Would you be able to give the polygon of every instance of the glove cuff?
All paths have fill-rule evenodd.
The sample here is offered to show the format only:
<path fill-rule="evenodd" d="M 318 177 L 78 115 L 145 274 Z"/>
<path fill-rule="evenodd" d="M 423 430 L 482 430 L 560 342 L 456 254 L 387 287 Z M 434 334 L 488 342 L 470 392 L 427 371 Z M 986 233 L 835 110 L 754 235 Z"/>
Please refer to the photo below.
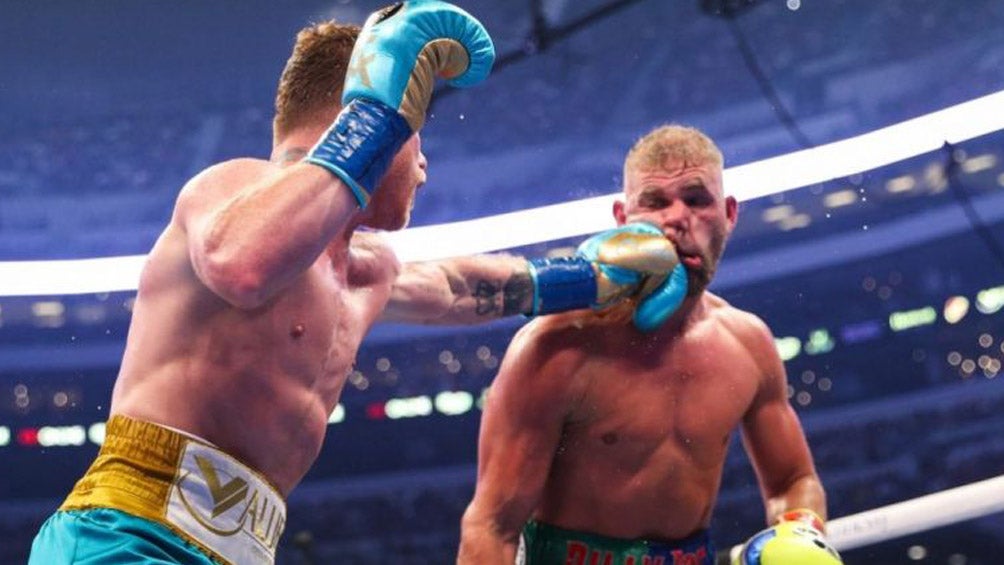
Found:
<path fill-rule="evenodd" d="M 534 291 L 532 312 L 533 316 L 586 308 L 591 306 L 595 301 L 597 292 L 597 280 L 595 270 L 590 262 L 580 257 L 561 257 L 557 258 L 533 259 L 527 261 Z"/>
<path fill-rule="evenodd" d="M 360 207 L 364 208 L 368 203 L 370 195 L 400 149 L 413 133 L 407 122 L 398 112 L 381 102 L 370 99 L 358 98 L 346 105 L 331 126 L 307 155 L 304 161 L 323 167 L 343 181 L 351 190 Z"/>
<path fill-rule="evenodd" d="M 812 527 L 821 533 L 825 532 L 825 523 L 819 515 L 811 509 L 805 508 L 799 508 L 786 511 L 778 518 L 778 523 L 785 522 L 801 522 Z"/>

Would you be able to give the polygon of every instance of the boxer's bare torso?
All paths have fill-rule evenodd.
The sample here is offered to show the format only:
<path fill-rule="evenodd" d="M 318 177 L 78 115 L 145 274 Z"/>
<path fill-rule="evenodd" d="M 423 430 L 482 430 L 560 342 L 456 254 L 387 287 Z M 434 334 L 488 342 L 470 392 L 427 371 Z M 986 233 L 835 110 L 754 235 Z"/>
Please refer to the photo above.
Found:
<path fill-rule="evenodd" d="M 688 300 L 674 318 L 653 334 L 643 334 L 626 322 L 576 312 L 540 318 L 524 327 L 512 341 L 486 402 L 479 444 L 479 475 L 474 497 L 465 514 L 459 563 L 511 563 L 524 521 L 529 517 L 563 529 L 621 539 L 675 542 L 708 527 L 718 492 L 731 432 L 740 426 L 748 452 L 756 467 L 770 512 L 776 512 L 775 501 L 814 492 L 815 475 L 798 420 L 787 401 L 785 375 L 768 328 L 756 316 L 733 307 L 714 295 L 704 293 Z"/>
<path fill-rule="evenodd" d="M 550 365 L 539 378 L 567 380 L 568 388 L 554 404 L 564 410 L 562 431 L 534 518 L 564 528 L 630 539 L 680 539 L 708 525 L 717 494 L 730 436 L 755 398 L 769 372 L 756 361 L 757 323 L 754 318 L 733 308 L 713 295 L 705 295 L 681 332 L 670 329 L 646 336 L 627 326 L 562 327 L 562 318 L 540 320 L 540 347 L 565 349 L 559 363 Z"/>
<path fill-rule="evenodd" d="M 368 240 L 370 244 L 349 246 L 347 234 L 338 235 L 307 269 L 295 277 L 282 292 L 254 308 L 236 308 L 208 288 L 198 277 L 190 257 L 189 239 L 181 213 L 177 214 L 153 248 L 141 278 L 124 358 L 112 398 L 111 412 L 170 426 L 206 439 L 258 470 L 286 496 L 305 474 L 320 450 L 329 414 L 334 409 L 361 340 L 387 302 L 400 265 L 390 249 Z M 252 167 L 269 167 L 270 163 L 245 163 Z"/>

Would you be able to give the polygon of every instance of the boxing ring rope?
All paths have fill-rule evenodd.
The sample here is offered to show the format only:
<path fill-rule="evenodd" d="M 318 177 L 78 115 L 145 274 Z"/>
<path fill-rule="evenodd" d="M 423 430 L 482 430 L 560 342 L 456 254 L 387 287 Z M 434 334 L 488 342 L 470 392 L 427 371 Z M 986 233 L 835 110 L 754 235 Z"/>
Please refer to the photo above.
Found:
<path fill-rule="evenodd" d="M 741 188 L 733 194 L 740 200 L 747 200 L 863 172 L 935 150 L 947 143 L 954 144 L 1004 129 L 1004 90 L 858 136 L 808 149 L 731 168 L 724 170 L 724 185 Z M 470 220 L 408 229 L 386 235 L 402 261 L 426 260 L 509 249 L 531 244 L 590 234 L 613 226 L 610 207 L 618 194 L 602 196 Z M 0 262 L 0 296 L 33 296 L 82 294 L 136 290 L 145 255 L 58 261 L 22 261 Z"/>
<path fill-rule="evenodd" d="M 849 550 L 883 541 L 956 523 L 1004 511 L 1004 475 L 976 482 L 832 520 L 827 523 L 827 537 L 838 550 Z"/>
<path fill-rule="evenodd" d="M 830 520 L 827 524 L 827 538 L 838 551 L 845 551 L 908 535 L 1004 511 L 1004 475 L 999 476 L 850 515 Z M 733 546 L 729 555 L 737 554 L 741 546 Z"/>

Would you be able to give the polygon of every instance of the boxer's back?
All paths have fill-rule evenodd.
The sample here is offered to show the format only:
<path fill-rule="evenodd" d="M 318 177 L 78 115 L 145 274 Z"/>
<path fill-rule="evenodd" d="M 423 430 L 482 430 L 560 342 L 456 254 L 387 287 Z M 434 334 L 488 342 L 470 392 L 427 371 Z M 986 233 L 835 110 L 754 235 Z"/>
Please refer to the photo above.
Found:
<path fill-rule="evenodd" d="M 186 234 L 173 222 L 154 246 L 142 275 L 123 361 L 110 410 L 168 426 L 205 438 L 260 471 L 286 495 L 306 472 L 321 447 L 328 416 L 335 405 L 362 338 L 389 295 L 390 275 L 371 277 L 369 292 L 353 292 L 346 283 L 348 254 L 343 243 L 333 242 L 331 252 L 341 257 L 322 254 L 313 265 L 276 296 L 256 308 L 242 309 L 229 304 L 202 284 L 191 265 Z"/>

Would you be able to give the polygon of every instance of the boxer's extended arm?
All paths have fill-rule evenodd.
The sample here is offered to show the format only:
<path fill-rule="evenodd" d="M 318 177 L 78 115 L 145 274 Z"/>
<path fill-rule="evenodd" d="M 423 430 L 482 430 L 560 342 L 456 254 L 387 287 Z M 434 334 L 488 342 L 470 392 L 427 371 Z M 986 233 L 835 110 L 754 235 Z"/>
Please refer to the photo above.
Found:
<path fill-rule="evenodd" d="M 392 294 L 381 320 L 427 324 L 472 324 L 514 315 L 529 313 L 532 308 L 533 288 L 526 260 L 520 257 L 504 255 L 484 255 L 425 262 L 404 263 L 392 290 Z"/>
<path fill-rule="evenodd" d="M 196 273 L 203 283 L 222 298 L 237 307 L 250 308 L 258 306 L 287 285 L 314 262 L 331 239 L 344 229 L 358 208 L 352 194 L 343 183 L 320 168 L 299 163 L 283 168 L 263 160 L 237 159 L 213 166 L 193 178 L 179 194 L 174 221 L 186 234 L 190 259 Z"/>
<path fill-rule="evenodd" d="M 686 292 L 686 278 L 673 246 L 658 229 L 646 224 L 629 224 L 597 234 L 582 244 L 575 256 L 528 260 L 506 255 L 487 255 L 405 264 L 397 280 L 383 317 L 384 321 L 451 324 L 475 323 L 517 314 L 535 315 L 587 308 L 604 309 L 629 298 L 641 298 L 640 310 L 651 304 L 663 321 L 678 305 Z M 683 277 L 668 276 L 671 271 L 683 273 Z"/>
<path fill-rule="evenodd" d="M 552 461 L 560 442 L 562 427 L 576 395 L 575 380 L 568 378 L 574 371 L 575 356 L 555 342 L 555 336 L 545 334 L 549 319 L 539 319 L 524 327 L 513 340 L 489 392 L 482 420 L 479 442 L 478 476 L 474 497 L 463 516 L 458 565 L 512 565 L 522 528 L 541 500 Z"/>

